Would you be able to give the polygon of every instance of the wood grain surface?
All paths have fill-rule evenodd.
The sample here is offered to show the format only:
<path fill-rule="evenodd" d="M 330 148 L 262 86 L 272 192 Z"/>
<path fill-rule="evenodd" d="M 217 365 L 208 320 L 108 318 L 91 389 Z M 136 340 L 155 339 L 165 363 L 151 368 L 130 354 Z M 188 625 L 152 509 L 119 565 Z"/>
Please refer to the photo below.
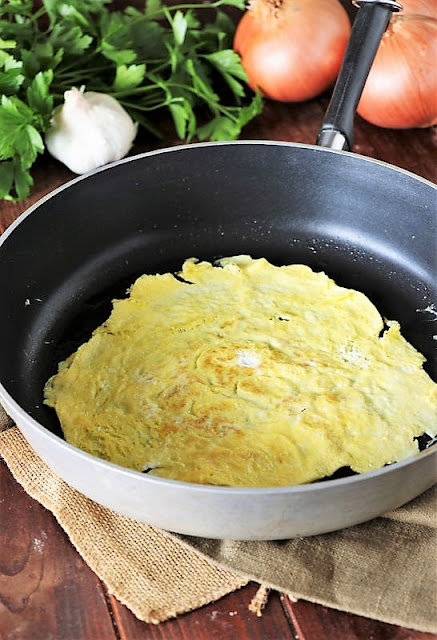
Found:
<path fill-rule="evenodd" d="M 433 640 L 437 637 L 337 611 L 303 601 L 293 602 L 284 594 L 271 592 L 262 616 L 258 617 L 248 609 L 259 585 L 253 583 L 205 607 L 158 625 L 149 625 L 138 620 L 130 611 L 107 592 L 105 586 L 83 561 L 57 523 L 53 515 L 25 493 L 12 477 L 4 463 L 0 461 L 0 640 Z"/>
<path fill-rule="evenodd" d="M 401 628 L 326 608 L 306 602 L 292 602 L 286 595 L 271 592 L 262 616 L 258 617 L 249 610 L 249 605 L 259 586 L 253 583 L 215 603 L 156 626 L 143 623 L 106 591 L 105 586 L 87 566 L 73 547 L 51 513 L 29 497 L 13 479 L 4 463 L 0 462 L 0 640 L 321 640 L 435 640 L 437 636 Z M 432 129 L 397 131 L 379 129 L 357 118 L 355 151 L 395 165 L 437 182 L 436 163 L 437 131 Z M 266 103 L 263 114 L 247 126 L 244 137 L 248 139 L 266 139 L 314 143 L 328 100 L 326 95 L 316 100 L 297 105 Z M 0 231 L 5 230 L 28 206 L 73 176 L 67 169 L 45 155 L 36 164 L 34 173 L 35 183 L 31 196 L 22 203 L 0 202 Z M 157 147 L 155 141 L 142 136 L 132 150 L 132 154 Z M 166 141 L 166 146 L 176 143 L 171 139 Z"/>

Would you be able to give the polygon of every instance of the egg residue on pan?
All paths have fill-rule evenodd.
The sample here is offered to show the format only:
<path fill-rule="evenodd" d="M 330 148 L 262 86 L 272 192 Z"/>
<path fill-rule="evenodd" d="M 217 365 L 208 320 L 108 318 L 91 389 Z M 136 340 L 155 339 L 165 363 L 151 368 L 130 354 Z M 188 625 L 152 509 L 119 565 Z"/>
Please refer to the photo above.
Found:
<path fill-rule="evenodd" d="M 290 485 L 310 482 L 329 476 L 345 465 L 360 474 L 418 453 L 417 435 L 437 435 L 437 386 L 422 368 L 424 358 L 402 337 L 398 322 L 385 322 L 365 294 L 338 286 L 331 278 L 302 265 L 274 266 L 266 260 L 240 256 L 220 260 L 217 266 L 189 258 L 176 278 L 170 274 L 141 276 L 131 288 L 129 298 L 114 301 L 111 315 L 76 352 L 60 364 L 58 373 L 45 384 L 45 402 L 56 410 L 67 441 L 96 456 L 133 469 L 168 478 L 197 483 L 248 487 Z"/>

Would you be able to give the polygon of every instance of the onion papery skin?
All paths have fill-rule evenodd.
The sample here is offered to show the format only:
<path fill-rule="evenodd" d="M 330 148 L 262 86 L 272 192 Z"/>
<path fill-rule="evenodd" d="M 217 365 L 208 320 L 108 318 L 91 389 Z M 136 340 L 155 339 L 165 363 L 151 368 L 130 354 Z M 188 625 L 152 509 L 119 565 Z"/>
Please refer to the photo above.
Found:
<path fill-rule="evenodd" d="M 344 56 L 351 29 L 350 21 L 346 12 L 337 0 L 253 0 L 237 26 L 234 42 L 234 49 L 241 57 L 242 64 L 248 76 L 250 88 L 259 89 L 265 97 L 282 102 L 297 102 L 311 99 L 326 90 L 336 79 Z"/>
<path fill-rule="evenodd" d="M 382 40 L 367 80 L 357 110 L 358 114 L 371 123 L 381 127 L 399 129 L 428 127 L 437 124 L 437 20 L 413 14 L 400 14 L 394 15 Z"/>
<path fill-rule="evenodd" d="M 401 0 L 400 3 L 402 4 L 403 8 L 399 15 L 415 15 L 425 17 L 429 17 L 433 18 L 437 20 L 437 0 Z"/>

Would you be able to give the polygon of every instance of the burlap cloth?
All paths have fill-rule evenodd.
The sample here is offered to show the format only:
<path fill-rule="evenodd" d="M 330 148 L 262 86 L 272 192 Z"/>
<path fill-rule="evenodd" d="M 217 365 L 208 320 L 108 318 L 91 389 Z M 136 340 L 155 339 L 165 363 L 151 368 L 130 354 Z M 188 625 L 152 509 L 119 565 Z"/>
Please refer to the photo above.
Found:
<path fill-rule="evenodd" d="M 53 513 L 82 557 L 120 601 L 129 607 L 140 620 L 156 623 L 214 601 L 253 580 L 264 586 L 286 592 L 292 596 L 368 617 L 422 631 L 437 633 L 437 519 L 436 514 L 437 486 L 405 506 L 370 522 L 338 532 L 309 538 L 277 542 L 249 542 L 221 541 L 174 535 L 121 516 L 91 501 L 70 487 L 52 472 L 32 450 L 16 427 L 10 428 L 10 421 L 0 407 L 0 452 L 13 475 L 29 494 Z M 262 599 L 255 603 L 254 610 L 263 605 Z"/>

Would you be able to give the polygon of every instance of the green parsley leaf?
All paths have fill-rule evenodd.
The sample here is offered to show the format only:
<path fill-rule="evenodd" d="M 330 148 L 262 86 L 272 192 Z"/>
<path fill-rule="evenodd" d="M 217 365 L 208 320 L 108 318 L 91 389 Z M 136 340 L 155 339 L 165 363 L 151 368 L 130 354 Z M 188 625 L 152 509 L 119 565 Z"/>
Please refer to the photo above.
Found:
<path fill-rule="evenodd" d="M 54 25 L 52 30 L 48 37 L 48 41 L 56 52 L 60 49 L 66 52 L 68 57 L 71 58 L 75 56 L 79 56 L 89 48 L 93 40 L 92 36 L 83 33 L 81 27 L 77 25 L 71 26 L 65 23 L 60 24 L 58 23 Z"/>
<path fill-rule="evenodd" d="M 102 7 L 103 3 L 97 0 L 68 0 L 66 1 L 60 1 L 56 2 L 55 7 L 61 21 L 72 26 L 76 25 L 92 34 L 97 34 L 96 24 L 95 24 L 92 13 L 95 10 L 99 11 Z"/>
<path fill-rule="evenodd" d="M 241 64 L 240 56 L 234 51 L 230 49 L 225 49 L 211 54 L 205 55 L 204 58 L 210 62 L 217 70 L 224 74 L 231 74 L 235 77 L 245 81 L 247 81 L 247 76 L 245 71 Z"/>
<path fill-rule="evenodd" d="M 16 41 L 14 40 L 3 40 L 0 36 L 0 49 L 14 49 L 16 46 Z"/>
<path fill-rule="evenodd" d="M 163 5 L 161 1 L 162 0 L 147 0 L 146 2 L 145 15 L 147 18 L 156 18 L 163 10 Z"/>
<path fill-rule="evenodd" d="M 186 139 L 190 140 L 194 135 L 196 127 L 196 117 L 188 100 L 181 98 L 175 100 L 169 104 L 169 109 L 172 115 L 175 126 L 178 136 L 182 139 Z"/>
<path fill-rule="evenodd" d="M 17 61 L 13 56 L 8 54 L 4 51 L 0 49 L 0 94 L 11 95 L 16 94 L 23 83 L 25 79 L 25 77 L 22 72 L 23 63 L 21 61 Z"/>
<path fill-rule="evenodd" d="M 171 20 L 171 25 L 173 32 L 174 38 L 177 45 L 182 45 L 184 42 L 188 26 L 187 21 L 182 11 L 177 11 L 174 16 Z"/>
<path fill-rule="evenodd" d="M 217 116 L 211 120 L 211 121 L 199 128 L 198 133 L 199 140 L 204 140 L 208 139 L 212 141 L 220 141 L 233 140 L 237 138 L 241 130 L 241 128 L 237 122 L 226 116 Z"/>
<path fill-rule="evenodd" d="M 53 71 L 51 69 L 37 73 L 26 91 L 27 102 L 30 107 L 38 116 L 41 122 L 41 128 L 44 129 L 48 126 L 52 114 L 54 101 L 49 92 L 51 83 L 53 79 Z"/>
<path fill-rule="evenodd" d="M 197 94 L 212 105 L 219 102 L 219 97 L 212 87 L 207 76 L 207 72 L 205 67 L 199 59 L 191 58 L 185 61 L 184 67 L 191 77 L 193 83 L 193 87 Z"/>
<path fill-rule="evenodd" d="M 131 40 L 132 47 L 136 53 L 138 62 L 144 62 L 149 65 L 149 63 L 159 60 L 159 64 L 164 63 L 167 53 L 166 43 L 169 38 L 169 34 L 162 25 L 154 21 L 146 20 L 144 16 L 140 19 L 134 20 L 129 20 L 129 36 Z"/>
<path fill-rule="evenodd" d="M 261 93 L 257 92 L 254 96 L 251 102 L 246 106 L 241 107 L 238 111 L 238 121 L 241 129 L 247 124 L 254 118 L 259 115 L 262 111 L 263 105 L 263 101 Z"/>
<path fill-rule="evenodd" d="M 237 139 L 240 135 L 243 128 L 249 121 L 261 113 L 263 104 L 261 94 L 257 93 L 252 100 L 247 106 L 237 109 L 231 110 L 225 115 L 217 116 L 207 123 L 198 129 L 198 136 L 200 140 L 204 140 L 209 139 L 213 141 L 232 140 Z"/>
<path fill-rule="evenodd" d="M 53 45 L 47 41 L 48 42 L 35 43 L 32 48 L 28 50 L 23 48 L 21 51 L 21 56 L 23 63 L 23 67 L 25 74 L 28 78 L 32 78 L 37 73 L 42 70 L 55 69 L 58 67 L 62 60 L 65 51 L 61 48 L 55 51 Z"/>
<path fill-rule="evenodd" d="M 235 51 L 229 49 L 225 49 L 220 51 L 210 54 L 204 56 L 221 75 L 237 99 L 244 97 L 245 93 L 245 85 L 240 82 L 241 81 L 247 83 L 248 79 L 245 71 L 241 64 L 240 57 Z"/>
<path fill-rule="evenodd" d="M 0 162 L 0 198 L 3 199 L 7 197 L 11 191 L 14 179 L 14 164 L 12 160 Z"/>
<path fill-rule="evenodd" d="M 118 65 L 126 65 L 136 61 L 137 55 L 131 46 L 132 42 L 128 25 L 121 14 L 115 13 L 103 14 L 100 22 L 101 38 L 99 49 L 104 56 Z"/>
<path fill-rule="evenodd" d="M 15 97 L 2 96 L 0 107 L 0 159 L 7 159 L 19 156 L 22 168 L 29 168 L 35 160 L 38 152 L 42 153 L 44 149 L 44 145 L 40 134 L 34 126 L 34 115 L 31 109 L 23 102 Z"/>
<path fill-rule="evenodd" d="M 33 179 L 29 171 L 21 165 L 19 161 L 14 162 L 14 185 L 18 200 L 22 200 L 28 196 L 30 191 L 30 188 L 33 184 Z"/>
<path fill-rule="evenodd" d="M 134 64 L 127 66 L 123 64 L 117 67 L 113 87 L 114 91 L 126 91 L 135 88 L 141 84 L 145 76 L 146 68 L 145 64 L 136 65 Z"/>

